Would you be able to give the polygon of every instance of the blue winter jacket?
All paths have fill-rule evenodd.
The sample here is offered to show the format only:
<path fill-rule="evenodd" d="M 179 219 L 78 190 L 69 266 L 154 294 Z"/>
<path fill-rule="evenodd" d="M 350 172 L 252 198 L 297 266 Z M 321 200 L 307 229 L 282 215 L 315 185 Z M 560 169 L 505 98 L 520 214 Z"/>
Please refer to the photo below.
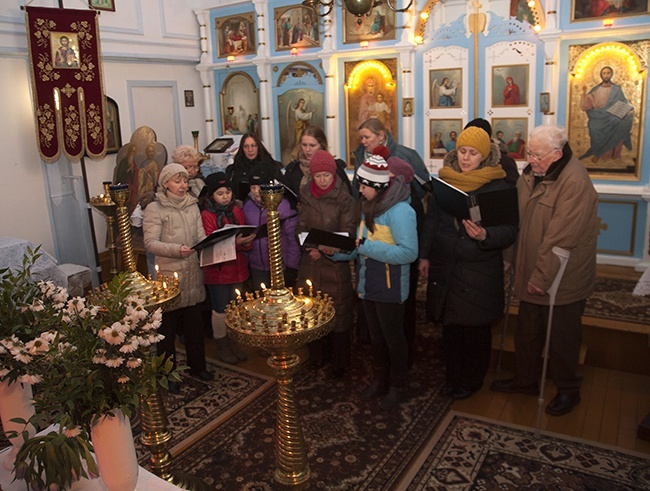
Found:
<path fill-rule="evenodd" d="M 383 303 L 402 303 L 408 298 L 409 288 L 410 264 L 418 258 L 418 241 L 415 211 L 406 200 L 397 203 L 374 219 L 375 233 L 368 233 L 363 214 L 356 237 L 364 239 L 352 254 L 337 253 L 332 256 L 333 261 L 356 259 L 356 281 L 357 293 L 360 298 Z"/>

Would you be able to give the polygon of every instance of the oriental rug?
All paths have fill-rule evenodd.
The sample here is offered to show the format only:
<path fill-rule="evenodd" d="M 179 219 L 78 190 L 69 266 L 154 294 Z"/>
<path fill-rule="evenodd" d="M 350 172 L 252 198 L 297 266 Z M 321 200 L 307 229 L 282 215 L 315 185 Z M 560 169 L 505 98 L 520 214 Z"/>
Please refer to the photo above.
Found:
<path fill-rule="evenodd" d="M 428 443 L 411 470 L 394 489 L 410 491 L 430 491 L 439 490 L 452 491 L 475 490 L 489 491 L 522 489 L 533 490 L 590 490 L 625 491 L 650 489 L 650 462 L 648 455 L 638 454 L 545 432 L 536 438 L 532 429 L 451 411 Z"/>
<path fill-rule="evenodd" d="M 638 281 L 604 277 L 597 277 L 595 290 L 587 300 L 584 315 L 586 317 L 619 321 L 637 324 L 650 325 L 650 296 L 640 296 L 632 294 Z M 518 305 L 518 299 L 514 296 L 512 306 Z"/>
<path fill-rule="evenodd" d="M 250 403 L 270 388 L 275 386 L 275 379 L 207 358 L 207 369 L 214 374 L 214 381 L 207 382 L 182 374 L 181 394 L 175 395 L 161 388 L 168 421 L 168 429 L 173 433 L 168 448 L 182 448 L 199 439 L 215 427 Z M 139 416 L 133 420 L 133 430 L 139 464 L 148 469 L 150 453 L 140 442 L 140 433 Z M 177 349 L 177 358 L 179 366 L 186 363 L 185 352 Z"/>
<path fill-rule="evenodd" d="M 398 489 L 393 486 L 427 440 L 450 406 L 451 398 L 439 394 L 445 380 L 437 344 L 438 333 L 429 326 L 418 332 L 416 361 L 411 371 L 406 401 L 393 411 L 384 411 L 379 408 L 379 399 L 364 401 L 357 396 L 371 381 L 370 346 L 359 344 L 353 345 L 354 365 L 342 378 L 332 379 L 327 370 L 304 367 L 294 377 L 295 397 L 298 404 L 312 477 L 303 489 L 320 489 L 329 491 Z M 174 455 L 174 467 L 201 478 L 211 489 L 234 491 L 266 491 L 284 489 L 274 481 L 275 461 L 276 390 L 272 388 L 194 444 Z"/>

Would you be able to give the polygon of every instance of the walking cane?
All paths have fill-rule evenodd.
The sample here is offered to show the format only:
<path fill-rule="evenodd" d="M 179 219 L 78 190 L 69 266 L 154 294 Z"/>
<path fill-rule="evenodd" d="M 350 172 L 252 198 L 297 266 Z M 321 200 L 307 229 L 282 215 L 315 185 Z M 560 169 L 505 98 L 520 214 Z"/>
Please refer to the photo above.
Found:
<path fill-rule="evenodd" d="M 557 291 L 568 262 L 570 251 L 557 247 L 553 247 L 552 252 L 557 256 L 560 261 L 560 266 L 553 282 L 548 292 L 550 298 L 546 338 L 543 356 L 543 363 L 538 402 L 537 418 L 535 434 L 536 438 L 540 436 L 540 430 L 542 409 L 544 402 L 544 393 L 548 361 L 549 348 L 551 336 L 553 310 L 555 303 Z"/>
<path fill-rule="evenodd" d="M 502 369 L 502 359 L 505 346 L 505 339 L 507 332 L 509 321 L 510 313 L 515 277 L 515 264 L 514 257 L 512 262 L 508 287 L 505 311 L 505 317 L 503 322 L 503 326 L 501 334 L 500 345 L 495 372 L 500 373 Z"/>

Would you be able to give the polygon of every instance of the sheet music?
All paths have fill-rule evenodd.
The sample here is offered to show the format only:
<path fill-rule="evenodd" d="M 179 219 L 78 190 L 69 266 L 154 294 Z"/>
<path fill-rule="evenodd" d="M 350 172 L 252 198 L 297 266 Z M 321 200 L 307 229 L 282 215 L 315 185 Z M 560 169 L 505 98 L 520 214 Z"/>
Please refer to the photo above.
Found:
<path fill-rule="evenodd" d="M 236 259 L 236 236 L 234 235 L 230 237 L 207 247 L 201 250 L 200 254 L 200 266 L 202 267 L 214 264 L 225 262 Z"/>

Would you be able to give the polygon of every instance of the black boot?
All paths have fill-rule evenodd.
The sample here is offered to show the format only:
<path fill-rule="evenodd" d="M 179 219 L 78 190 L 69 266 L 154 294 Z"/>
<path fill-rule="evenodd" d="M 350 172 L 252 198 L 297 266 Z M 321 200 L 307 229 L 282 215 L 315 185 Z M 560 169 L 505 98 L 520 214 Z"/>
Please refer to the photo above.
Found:
<path fill-rule="evenodd" d="M 384 378 L 378 378 L 376 377 L 373 381 L 370 386 L 369 386 L 359 394 L 359 398 L 363 400 L 370 400 L 376 397 L 380 396 L 384 394 L 388 391 L 388 381 Z"/>
<path fill-rule="evenodd" d="M 390 386 L 388 393 L 381 401 L 380 404 L 381 409 L 386 410 L 390 410 L 394 408 L 400 404 L 403 400 L 403 391 L 395 386 Z"/>

